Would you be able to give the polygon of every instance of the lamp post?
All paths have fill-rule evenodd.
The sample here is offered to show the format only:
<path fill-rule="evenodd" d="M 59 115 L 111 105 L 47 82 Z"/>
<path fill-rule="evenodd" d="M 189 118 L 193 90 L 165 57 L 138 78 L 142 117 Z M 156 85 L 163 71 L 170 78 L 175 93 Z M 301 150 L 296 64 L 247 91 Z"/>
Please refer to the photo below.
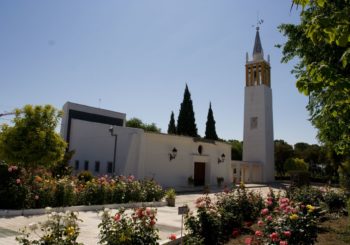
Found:
<path fill-rule="evenodd" d="M 116 161 L 116 156 L 117 140 L 117 134 L 114 134 L 114 128 L 112 125 L 109 129 L 109 132 L 112 134 L 110 135 L 115 137 L 114 149 L 113 160 L 112 171 L 113 175 L 115 175 Z"/>

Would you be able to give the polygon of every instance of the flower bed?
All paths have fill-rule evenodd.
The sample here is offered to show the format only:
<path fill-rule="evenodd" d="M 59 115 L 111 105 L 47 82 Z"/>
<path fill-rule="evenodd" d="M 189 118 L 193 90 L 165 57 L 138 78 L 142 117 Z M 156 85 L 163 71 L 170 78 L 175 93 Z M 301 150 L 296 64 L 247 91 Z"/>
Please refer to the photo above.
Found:
<path fill-rule="evenodd" d="M 86 178 L 80 178 L 72 176 L 55 179 L 44 173 L 40 174 L 30 175 L 16 166 L 12 166 L 0 165 L 0 197 L 1 195 L 0 209 L 12 209 L 43 208 L 48 206 L 55 207 L 60 207 L 76 205 L 95 205 L 119 203 L 159 201 L 164 197 L 164 190 L 153 180 L 137 180 L 132 176 L 119 176 L 114 178 L 106 176 L 95 178 L 96 177 Z"/>

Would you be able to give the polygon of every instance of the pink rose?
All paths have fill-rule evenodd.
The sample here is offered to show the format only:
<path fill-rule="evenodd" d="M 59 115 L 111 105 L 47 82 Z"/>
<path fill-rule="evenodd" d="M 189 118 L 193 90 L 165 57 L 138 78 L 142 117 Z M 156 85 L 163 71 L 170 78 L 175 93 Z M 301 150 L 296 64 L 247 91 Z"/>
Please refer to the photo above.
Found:
<path fill-rule="evenodd" d="M 12 172 L 12 167 L 9 167 L 8 170 L 8 172 Z"/>
<path fill-rule="evenodd" d="M 245 244 L 247 245 L 251 245 L 252 241 L 252 238 L 249 237 L 245 239 Z"/>
<path fill-rule="evenodd" d="M 267 215 L 269 212 L 270 211 L 266 208 L 262 210 L 261 213 L 263 215 Z"/>
<path fill-rule="evenodd" d="M 120 213 L 116 213 L 115 217 L 114 215 L 114 219 L 117 223 L 119 221 L 121 216 Z"/>
<path fill-rule="evenodd" d="M 290 237 L 291 235 L 291 231 L 284 231 L 283 233 L 286 237 Z"/>
<path fill-rule="evenodd" d="M 18 179 L 16 179 L 16 183 L 19 184 L 21 183 L 21 181 L 18 177 Z"/>
<path fill-rule="evenodd" d="M 267 201 L 267 206 L 272 206 L 273 202 L 271 201 Z"/>
<path fill-rule="evenodd" d="M 260 220 L 258 222 L 258 226 L 260 226 L 260 227 L 264 225 L 264 222 Z"/>
<path fill-rule="evenodd" d="M 157 223 L 156 222 L 153 218 L 150 222 L 150 225 L 153 226 Z"/>
<path fill-rule="evenodd" d="M 288 242 L 286 241 L 280 241 L 279 245 L 288 245 Z"/>
<path fill-rule="evenodd" d="M 168 238 L 173 241 L 174 240 L 176 240 L 176 235 L 174 234 L 170 234 L 170 236 Z"/>
<path fill-rule="evenodd" d="M 278 236 L 279 238 L 278 233 L 274 232 L 270 234 L 270 236 L 271 240 L 275 242 L 276 241 L 278 241 Z"/>
<path fill-rule="evenodd" d="M 269 217 L 268 215 L 266 219 L 269 221 L 272 221 L 273 220 L 272 216 L 269 215 Z"/>
<path fill-rule="evenodd" d="M 37 195 L 35 195 L 34 199 L 37 200 L 39 199 L 39 196 Z"/>
<path fill-rule="evenodd" d="M 235 238 L 239 236 L 240 234 L 240 233 L 239 229 L 235 228 L 234 228 L 232 232 L 232 236 Z"/>
<path fill-rule="evenodd" d="M 259 230 L 258 229 L 255 233 L 256 236 L 262 236 L 263 234 L 263 232 Z"/>

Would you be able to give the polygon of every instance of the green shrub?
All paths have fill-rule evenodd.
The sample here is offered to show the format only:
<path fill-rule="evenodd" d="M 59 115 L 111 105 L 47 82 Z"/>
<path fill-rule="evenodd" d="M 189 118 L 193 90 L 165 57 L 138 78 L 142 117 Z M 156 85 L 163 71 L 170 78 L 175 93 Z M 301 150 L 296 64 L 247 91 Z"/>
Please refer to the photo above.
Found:
<path fill-rule="evenodd" d="M 145 193 L 145 201 L 149 202 L 154 201 L 160 201 L 164 196 L 164 191 L 160 185 L 158 184 L 153 180 L 145 180 L 141 182 L 142 185 L 143 193 Z"/>
<path fill-rule="evenodd" d="M 296 202 L 299 202 L 305 204 L 310 204 L 316 206 L 320 206 L 320 205 L 323 200 L 323 194 L 321 190 L 317 188 L 306 186 L 299 188 L 292 188 L 288 189 L 286 193 L 287 197 Z"/>
<path fill-rule="evenodd" d="M 55 190 L 53 195 L 54 197 L 53 206 L 70 206 L 74 204 L 75 200 L 74 183 L 68 178 L 63 178 L 58 180 L 57 179 Z"/>
<path fill-rule="evenodd" d="M 336 192 L 332 190 L 329 189 L 323 193 L 323 199 L 327 206 L 329 212 L 336 212 L 341 211 L 346 208 L 346 197 L 344 193 L 342 192 Z"/>
<path fill-rule="evenodd" d="M 212 202 L 209 196 L 205 195 L 205 196 L 201 197 L 196 200 L 197 213 L 198 214 L 194 215 L 190 213 L 186 216 L 185 226 L 189 233 L 189 237 L 193 237 L 193 239 L 199 237 L 203 239 L 203 244 L 207 245 L 211 245 L 222 244 L 221 223 L 221 218 L 216 206 Z"/>
<path fill-rule="evenodd" d="M 98 183 L 93 179 L 94 180 L 86 182 L 84 189 L 81 191 L 80 196 L 81 199 L 83 204 L 86 205 L 91 205 L 104 204 L 105 202 L 105 186 Z"/>
<path fill-rule="evenodd" d="M 106 209 L 101 213 L 102 218 L 102 222 L 98 226 L 100 229 L 100 233 L 99 235 L 100 239 L 99 244 L 106 245 L 116 244 L 131 245 L 140 245 L 149 244 L 151 245 L 158 244 L 157 241 L 159 238 L 158 233 L 158 229 L 155 228 L 156 220 L 156 210 L 149 208 L 137 208 L 131 215 L 131 217 L 126 214 L 125 213 L 124 209 L 119 210 L 115 215 L 111 215 L 110 211 Z"/>
<path fill-rule="evenodd" d="M 81 245 L 83 244 L 76 241 L 80 233 L 80 229 L 78 225 L 78 221 L 82 221 L 77 218 L 77 214 L 72 212 L 67 211 L 65 214 L 52 212 L 54 213 L 49 214 L 46 222 L 37 224 L 38 223 L 31 223 L 28 228 L 26 227 L 21 231 L 21 235 L 17 236 L 16 239 L 20 244 L 27 245 L 37 244 L 54 245 Z M 31 240 L 33 236 L 31 232 L 35 233 L 39 238 L 38 240 Z M 42 232 L 37 233 L 36 230 L 40 230 Z"/>
<path fill-rule="evenodd" d="M 125 200 L 125 202 L 141 202 L 145 200 L 145 195 L 146 195 L 142 188 L 142 187 L 139 181 L 131 180 L 133 181 L 128 181 L 126 185 Z"/>
<path fill-rule="evenodd" d="M 288 174 L 289 172 L 291 182 L 291 186 L 292 188 L 296 187 L 300 187 L 311 184 L 310 183 L 310 176 L 309 172 L 305 171 L 289 171 Z"/>
<path fill-rule="evenodd" d="M 91 172 L 87 171 L 83 171 L 79 173 L 78 176 L 77 176 L 80 181 L 85 182 L 92 181 L 93 177 L 94 178 Z"/>
<path fill-rule="evenodd" d="M 116 203 L 123 203 L 127 200 L 125 198 L 126 190 L 126 182 L 118 180 L 112 188 L 113 196 L 113 202 Z"/>

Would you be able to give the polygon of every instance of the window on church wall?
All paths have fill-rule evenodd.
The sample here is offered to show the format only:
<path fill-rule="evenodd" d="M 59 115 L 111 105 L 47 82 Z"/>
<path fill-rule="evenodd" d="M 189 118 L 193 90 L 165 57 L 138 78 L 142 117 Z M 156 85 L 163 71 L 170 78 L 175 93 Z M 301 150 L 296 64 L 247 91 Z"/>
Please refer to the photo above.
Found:
<path fill-rule="evenodd" d="M 107 173 L 112 173 L 112 165 L 113 163 L 112 162 L 108 162 L 107 165 Z"/>
<path fill-rule="evenodd" d="M 256 129 L 258 126 L 258 117 L 252 117 L 250 120 L 250 129 Z"/>
<path fill-rule="evenodd" d="M 88 171 L 89 169 L 89 161 L 86 160 L 84 164 L 84 170 Z"/>

